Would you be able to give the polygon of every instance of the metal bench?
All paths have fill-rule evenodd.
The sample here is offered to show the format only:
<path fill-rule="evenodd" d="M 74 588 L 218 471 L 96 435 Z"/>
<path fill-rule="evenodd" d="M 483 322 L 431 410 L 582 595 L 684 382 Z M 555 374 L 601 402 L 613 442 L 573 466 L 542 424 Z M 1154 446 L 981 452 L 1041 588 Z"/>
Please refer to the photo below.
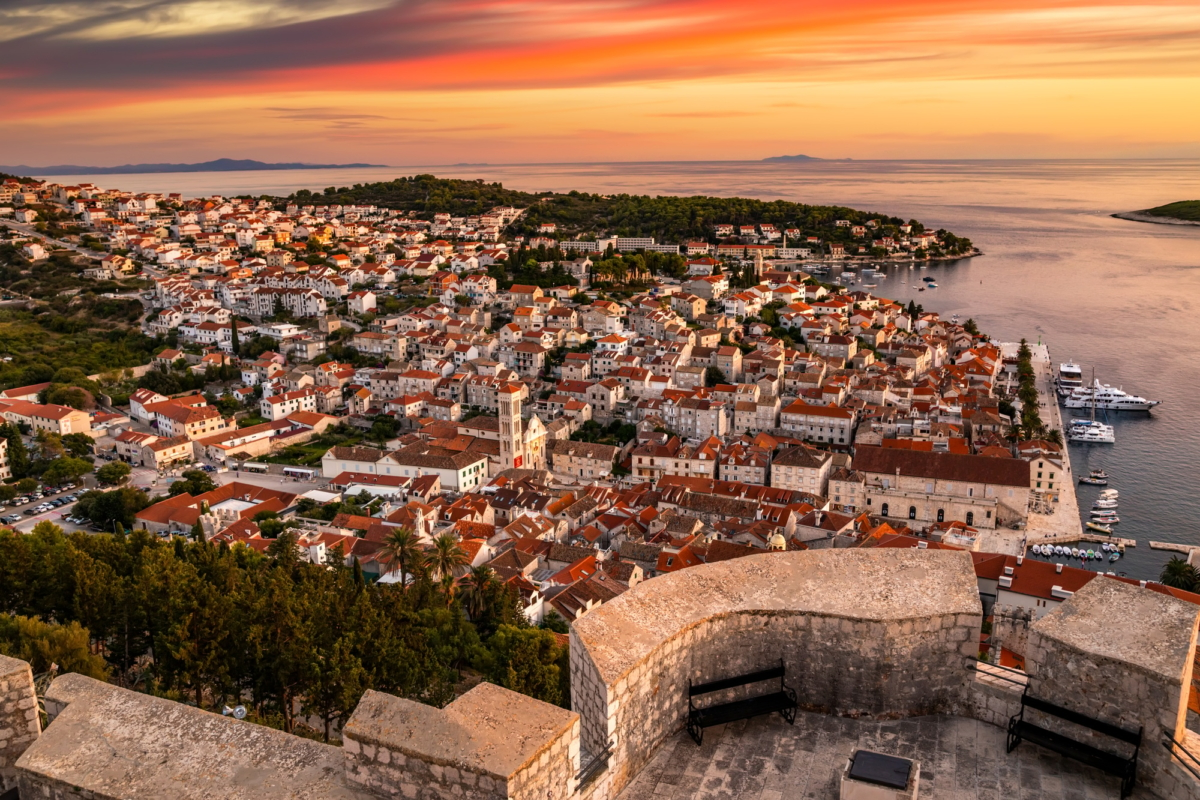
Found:
<path fill-rule="evenodd" d="M 734 721 L 777 712 L 790 724 L 794 724 L 797 702 L 796 692 L 785 684 L 785 668 L 781 659 L 778 667 L 700 684 L 692 684 L 689 680 L 689 713 L 686 729 L 698 745 L 702 743 L 704 728 L 725 724 Z M 712 693 L 776 679 L 780 681 L 778 691 L 699 708 L 695 706 L 695 698 Z"/>
<path fill-rule="evenodd" d="M 1011 752 L 1021 741 L 1026 740 L 1103 771 L 1121 778 L 1121 799 L 1132 794 L 1136 779 L 1137 762 L 1142 736 L 1142 727 L 1135 732 L 1113 724 L 1104 722 L 1029 695 L 1027 687 L 1022 696 L 1020 713 L 1010 719 L 1007 737 L 1007 752 Z M 1026 708 L 1090 729 L 1133 746 L 1132 756 L 1122 756 L 1073 739 L 1063 733 L 1052 731 L 1024 719 Z"/>

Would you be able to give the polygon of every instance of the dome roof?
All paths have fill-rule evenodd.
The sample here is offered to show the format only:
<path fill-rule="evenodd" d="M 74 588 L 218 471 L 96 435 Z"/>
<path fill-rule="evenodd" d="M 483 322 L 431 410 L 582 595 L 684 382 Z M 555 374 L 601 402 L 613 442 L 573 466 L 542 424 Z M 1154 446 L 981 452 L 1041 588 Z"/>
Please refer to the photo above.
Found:
<path fill-rule="evenodd" d="M 772 535 L 768 541 L 768 549 L 773 550 L 783 551 L 787 549 L 786 539 L 781 533 L 777 532 Z"/>

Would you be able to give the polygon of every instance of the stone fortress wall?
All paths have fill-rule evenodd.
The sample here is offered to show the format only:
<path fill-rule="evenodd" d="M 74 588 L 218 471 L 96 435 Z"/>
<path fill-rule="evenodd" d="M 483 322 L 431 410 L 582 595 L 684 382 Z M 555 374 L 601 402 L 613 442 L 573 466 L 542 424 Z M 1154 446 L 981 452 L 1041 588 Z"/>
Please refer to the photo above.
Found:
<path fill-rule="evenodd" d="M 603 606 L 572 625 L 572 701 L 583 717 L 583 745 L 591 753 L 613 743 L 612 780 L 618 789 L 635 776 L 663 740 L 683 727 L 688 712 L 688 685 L 759 670 L 782 662 L 802 708 L 835 714 L 895 717 L 957 712 L 966 705 L 972 676 L 964 664 L 976 655 L 982 611 L 969 553 L 952 551 L 826 550 L 787 554 L 767 554 L 682 571 L 650 581 L 626 602 Z"/>
<path fill-rule="evenodd" d="M 50 726 L 39 735 L 31 674 L 24 662 L 0 659 L 0 775 L 8 787 L 16 778 L 23 800 L 148 798 L 292 800 L 392 798 L 484 800 L 605 800 L 615 798 L 686 718 L 688 681 L 705 681 L 783 664 L 803 708 L 824 713 L 891 718 L 938 713 L 973 717 L 1003 726 L 1019 706 L 1021 687 L 988 668 L 973 669 L 982 614 L 971 558 L 964 552 L 890 549 L 774 553 L 694 568 L 646 582 L 574 623 L 571 634 L 572 712 L 484 683 L 440 710 L 372 691 L 365 695 L 344 731 L 344 747 L 325 745 L 73 675 L 57 678 L 46 695 Z M 1200 607 L 1149 590 L 1098 579 L 1014 638 L 1025 650 L 1030 693 L 1096 717 L 1143 730 L 1139 783 L 1166 800 L 1200 800 L 1200 785 L 1161 744 L 1168 732 L 1200 754 L 1200 739 L 1183 727 Z M 594 775 L 580 775 L 580 767 L 599 757 Z"/>

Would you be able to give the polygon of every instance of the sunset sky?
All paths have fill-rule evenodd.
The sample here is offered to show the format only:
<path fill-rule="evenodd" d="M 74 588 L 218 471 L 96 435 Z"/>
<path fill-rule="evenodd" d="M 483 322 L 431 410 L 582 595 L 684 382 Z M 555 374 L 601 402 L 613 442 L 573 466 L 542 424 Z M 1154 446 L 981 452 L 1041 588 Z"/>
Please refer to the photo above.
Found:
<path fill-rule="evenodd" d="M 250 157 L 269 161 L 366 162 L 400 165 L 516 162 L 753 159 L 787 153 L 863 158 L 1200 157 L 1200 3 L 1030 2 L 1023 0 L 762 0 L 739 3 L 715 0 L 52 0 L 0 0 L 0 164 L 110 164 Z"/>

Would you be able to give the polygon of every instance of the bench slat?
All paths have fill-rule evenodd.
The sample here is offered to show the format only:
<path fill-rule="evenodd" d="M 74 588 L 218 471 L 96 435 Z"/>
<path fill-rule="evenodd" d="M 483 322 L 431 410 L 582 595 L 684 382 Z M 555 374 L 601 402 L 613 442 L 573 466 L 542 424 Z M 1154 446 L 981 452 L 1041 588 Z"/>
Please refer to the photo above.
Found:
<path fill-rule="evenodd" d="M 689 688 L 689 696 L 695 696 L 772 679 L 780 679 L 784 677 L 785 671 L 783 665 L 764 670 L 739 676 L 694 685 Z"/>
<path fill-rule="evenodd" d="M 1133 745 L 1140 744 L 1141 736 L 1140 732 L 1128 730 L 1119 726 L 1092 718 L 1077 712 L 1029 695 L 1025 695 L 1022 700 L 1023 705 L 1045 713 L 1091 729 Z"/>
<path fill-rule="evenodd" d="M 692 722 L 700 727 L 710 727 L 734 721 L 776 712 L 792 708 L 796 705 L 788 695 L 782 692 L 778 692 L 705 708 L 693 709 L 690 716 Z"/>
<path fill-rule="evenodd" d="M 1017 732 L 1022 739 L 1044 747 L 1111 774 L 1121 776 L 1125 774 L 1131 759 L 1115 755 L 1022 720 L 1018 723 Z"/>

